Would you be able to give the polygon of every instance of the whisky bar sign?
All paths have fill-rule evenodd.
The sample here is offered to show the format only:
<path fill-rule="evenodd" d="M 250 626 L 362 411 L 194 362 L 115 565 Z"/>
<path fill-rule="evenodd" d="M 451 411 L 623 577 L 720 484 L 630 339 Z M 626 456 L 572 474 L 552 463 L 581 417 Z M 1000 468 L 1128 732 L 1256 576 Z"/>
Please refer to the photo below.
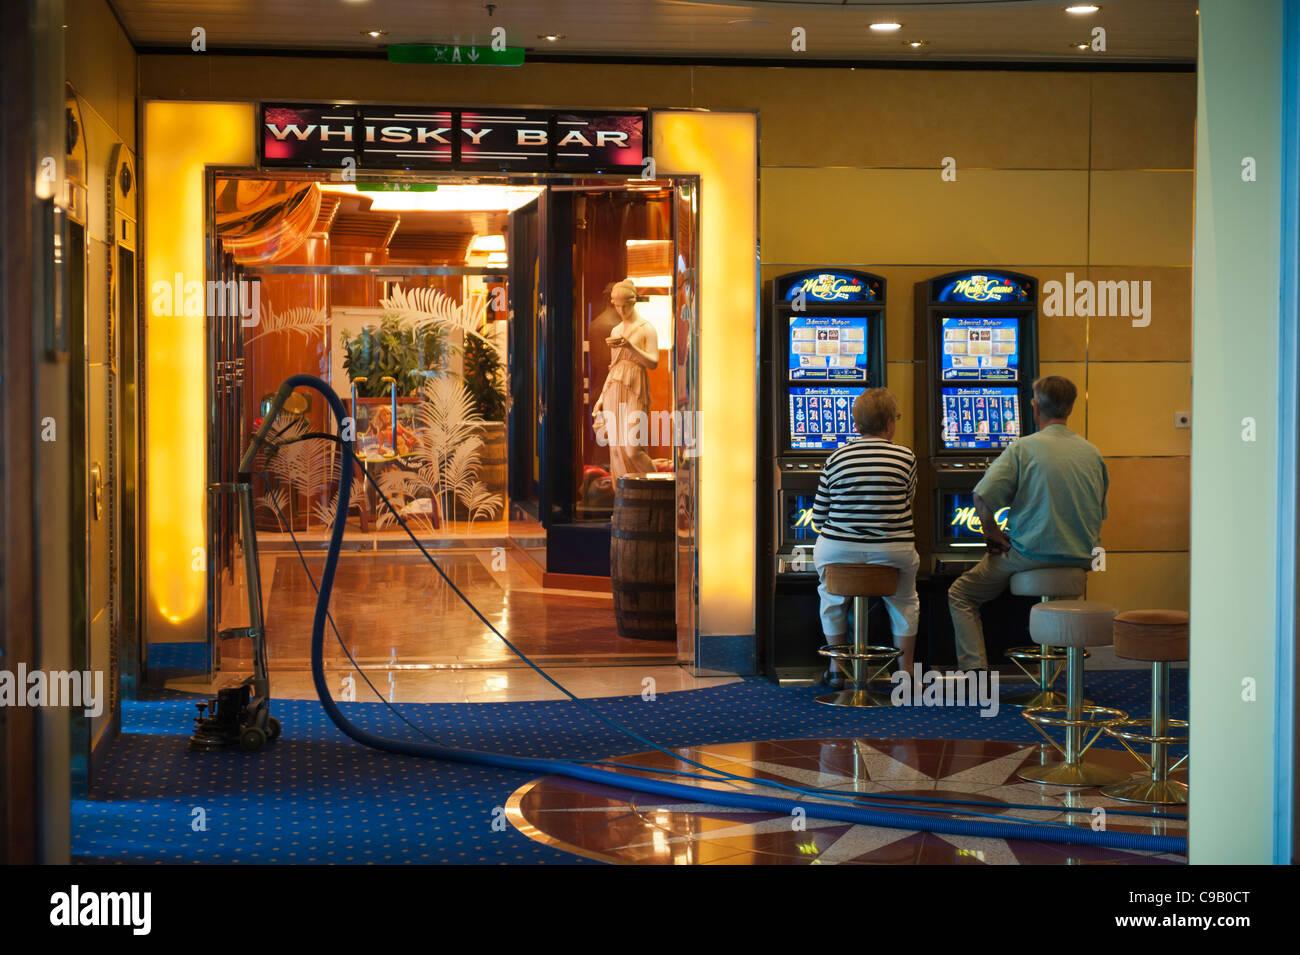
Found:
<path fill-rule="evenodd" d="M 648 147 L 648 113 L 531 110 L 510 108 L 470 109 L 303 104 L 262 104 L 259 111 L 261 166 L 372 169 L 553 171 L 639 173 Z"/>

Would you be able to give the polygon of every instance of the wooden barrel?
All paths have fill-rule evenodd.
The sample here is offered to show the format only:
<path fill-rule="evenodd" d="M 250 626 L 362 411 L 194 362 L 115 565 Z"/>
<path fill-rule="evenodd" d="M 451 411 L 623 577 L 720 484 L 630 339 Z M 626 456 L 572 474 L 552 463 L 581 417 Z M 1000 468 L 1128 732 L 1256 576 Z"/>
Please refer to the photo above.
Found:
<path fill-rule="evenodd" d="M 482 434 L 483 446 L 480 453 L 479 479 L 483 481 L 489 491 L 504 496 L 507 484 L 507 446 L 505 424 L 501 422 L 489 422 L 482 426 Z"/>
<path fill-rule="evenodd" d="M 675 594 L 675 514 L 676 496 L 675 481 L 623 475 L 617 482 L 611 532 L 611 579 L 617 630 L 622 638 L 676 640 Z"/>

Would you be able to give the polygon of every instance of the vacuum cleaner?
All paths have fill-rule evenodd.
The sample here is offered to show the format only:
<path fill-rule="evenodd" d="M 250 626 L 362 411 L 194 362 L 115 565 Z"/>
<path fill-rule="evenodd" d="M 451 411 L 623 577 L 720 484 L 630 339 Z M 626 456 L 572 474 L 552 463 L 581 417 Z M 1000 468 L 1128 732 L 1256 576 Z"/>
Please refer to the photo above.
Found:
<path fill-rule="evenodd" d="M 331 594 L 342 546 L 352 482 L 340 481 L 335 518 L 317 592 L 310 647 L 312 678 L 321 706 L 340 732 L 366 746 L 395 754 L 489 766 L 536 775 L 558 775 L 676 800 L 788 815 L 800 812 L 808 817 L 870 826 L 984 838 L 999 838 L 1164 853 L 1187 853 L 1186 837 L 1102 830 L 1054 822 L 995 817 L 955 807 L 976 801 L 926 798 L 927 807 L 895 808 L 918 797 L 877 793 L 868 794 L 806 788 L 737 775 L 704 765 L 654 743 L 610 719 L 566 689 L 522 653 L 471 603 L 429 553 L 395 510 L 396 518 L 447 585 L 504 644 L 566 697 L 623 734 L 698 771 L 661 773 L 715 784 L 736 782 L 785 790 L 801 798 L 792 799 L 753 792 L 693 785 L 640 775 L 646 768 L 596 760 L 546 759 L 459 749 L 430 742 L 379 736 L 353 724 L 332 697 L 324 670 L 323 647 Z M 248 636 L 254 640 L 255 673 L 246 684 L 250 698 L 235 697 L 230 707 L 232 725 L 244 728 L 259 728 L 269 740 L 273 723 L 266 706 L 267 683 L 261 612 L 256 560 L 248 560 L 248 548 L 253 536 L 249 470 L 281 407 L 296 387 L 310 387 L 323 396 L 342 430 L 347 415 L 341 401 L 327 383 L 314 376 L 299 373 L 284 380 L 240 464 L 240 483 L 234 488 L 241 496 L 250 605 L 257 601 Z M 335 435 L 303 435 L 337 441 L 342 447 L 341 475 L 354 473 L 354 442 Z M 1113 810 L 1118 814 L 1170 819 L 1168 814 L 1135 810 Z M 1000 802 L 995 808 L 1044 809 L 1041 805 L 1012 806 Z M 953 803 L 952 810 L 930 808 L 937 803 Z M 226 730 L 217 728 L 212 735 L 229 740 Z M 640 770 L 627 774 L 606 767 Z M 401 718 L 427 739 L 424 731 Z"/>
<path fill-rule="evenodd" d="M 246 752 L 257 752 L 281 736 L 281 724 L 270 712 L 270 687 L 266 653 L 264 617 L 259 562 L 249 468 L 261 440 L 255 439 L 241 461 L 237 482 L 213 484 L 209 488 L 210 494 L 235 493 L 238 504 L 250 626 L 224 629 L 218 633 L 218 640 L 248 639 L 251 644 L 254 673 L 239 685 L 218 690 L 216 698 L 197 704 L 198 714 L 194 719 L 194 731 L 190 738 L 190 748 L 198 750 L 222 749 L 235 745 Z M 266 427 L 265 421 L 259 433 L 264 441 Z"/>

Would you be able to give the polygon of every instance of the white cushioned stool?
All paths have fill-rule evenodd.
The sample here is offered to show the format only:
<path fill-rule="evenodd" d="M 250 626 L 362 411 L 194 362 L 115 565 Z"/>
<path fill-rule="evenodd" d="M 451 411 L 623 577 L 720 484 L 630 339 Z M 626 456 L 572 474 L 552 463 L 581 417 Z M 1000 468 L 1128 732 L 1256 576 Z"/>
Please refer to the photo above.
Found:
<path fill-rule="evenodd" d="M 1066 695 L 1053 691 L 1053 685 L 1065 666 L 1067 655 L 1064 650 L 1052 646 L 1036 645 L 1011 647 L 1005 654 L 1035 683 L 1035 691 L 1010 697 L 1003 701 L 1005 704 L 1026 707 L 1042 707 L 1065 706 Z M 1019 572 L 1010 577 L 1010 592 L 1018 596 L 1038 596 L 1042 602 L 1058 599 L 1079 597 L 1085 592 L 1086 570 L 1078 567 L 1051 567 Z M 1037 663 L 1037 675 L 1024 665 Z"/>
<path fill-rule="evenodd" d="M 1127 778 L 1126 774 L 1088 762 L 1085 758 L 1087 751 L 1109 725 L 1128 719 L 1128 714 L 1119 709 L 1085 704 L 1083 698 L 1084 653 L 1086 647 L 1108 645 L 1113 641 L 1114 608 L 1097 602 L 1077 600 L 1061 600 L 1041 603 L 1031 608 L 1029 630 L 1034 643 L 1044 646 L 1065 647 L 1067 655 L 1067 688 L 1064 716 L 1060 707 L 1028 707 L 1022 714 L 1062 756 L 1062 760 L 1023 768 L 1018 774 L 1021 778 L 1038 783 L 1071 786 L 1104 786 Z M 1046 725 L 1065 727 L 1065 747 L 1061 747 L 1041 728 Z M 1086 738 L 1088 729 L 1096 730 L 1091 738 Z"/>

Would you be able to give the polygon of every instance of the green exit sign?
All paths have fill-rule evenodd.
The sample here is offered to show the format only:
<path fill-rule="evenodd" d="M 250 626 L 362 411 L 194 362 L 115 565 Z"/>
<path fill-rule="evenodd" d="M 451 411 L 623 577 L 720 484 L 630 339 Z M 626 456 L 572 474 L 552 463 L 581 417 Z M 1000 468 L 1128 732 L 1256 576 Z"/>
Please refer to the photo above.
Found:
<path fill-rule="evenodd" d="M 518 66 L 523 64 L 525 51 L 523 47 L 506 47 L 497 51 L 490 46 L 405 44 L 401 45 L 391 45 L 387 47 L 388 61 L 396 63 L 467 65 Z"/>

